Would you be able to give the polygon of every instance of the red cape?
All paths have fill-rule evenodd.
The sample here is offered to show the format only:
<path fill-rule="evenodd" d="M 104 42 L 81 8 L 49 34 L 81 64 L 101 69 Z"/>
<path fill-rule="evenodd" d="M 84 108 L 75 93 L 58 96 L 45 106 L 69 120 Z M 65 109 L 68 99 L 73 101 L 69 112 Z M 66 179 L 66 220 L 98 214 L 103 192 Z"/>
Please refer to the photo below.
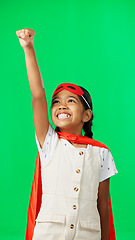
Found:
<path fill-rule="evenodd" d="M 32 187 L 30 199 L 28 211 L 27 224 L 26 236 L 26 240 L 32 240 L 34 231 L 35 223 L 35 221 L 39 212 L 41 204 L 42 193 L 42 189 L 41 170 L 40 159 L 39 152 L 38 152 L 36 161 L 35 170 Z M 58 132 L 59 138 L 67 139 L 68 141 L 78 143 L 85 144 L 89 144 L 95 146 L 106 148 L 108 149 L 105 145 L 97 141 L 87 137 L 74 135 L 72 134 L 62 132 Z M 111 203 L 110 192 L 109 194 L 109 211 L 110 215 L 109 230 L 109 240 L 116 240 L 115 235 L 115 231 L 114 227 L 112 210 Z"/>

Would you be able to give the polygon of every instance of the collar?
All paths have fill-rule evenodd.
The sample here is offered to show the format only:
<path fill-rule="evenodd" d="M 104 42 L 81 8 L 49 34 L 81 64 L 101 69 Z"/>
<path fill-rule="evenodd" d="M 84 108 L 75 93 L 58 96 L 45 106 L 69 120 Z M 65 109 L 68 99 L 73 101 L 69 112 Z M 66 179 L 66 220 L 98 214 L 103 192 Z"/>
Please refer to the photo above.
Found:
<path fill-rule="evenodd" d="M 86 136 L 76 135 L 64 132 L 57 132 L 59 138 L 65 139 L 71 142 L 83 144 L 87 144 L 98 147 L 105 148 L 109 150 L 109 148 L 104 144 L 100 142 L 90 138 Z"/>

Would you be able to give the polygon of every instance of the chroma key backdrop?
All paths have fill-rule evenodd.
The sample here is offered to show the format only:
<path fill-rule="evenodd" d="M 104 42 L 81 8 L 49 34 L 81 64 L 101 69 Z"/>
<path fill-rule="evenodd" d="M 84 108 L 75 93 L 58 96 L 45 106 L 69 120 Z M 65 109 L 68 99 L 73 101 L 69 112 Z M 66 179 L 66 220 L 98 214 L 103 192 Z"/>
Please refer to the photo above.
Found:
<path fill-rule="evenodd" d="M 110 149 L 113 156 L 119 173 L 111 178 L 110 187 L 115 227 L 116 235 L 116 239 L 121 240 L 131 240 L 135 239 L 135 206 L 134 202 L 135 196 L 134 186 L 135 166 L 134 148 L 135 125 L 135 2 L 131 0 L 94 0 L 63 0 L 13 1 L 8 0 L 0 2 L 0 20 L 1 24 L 0 51 L 1 87 L 0 101 L 1 105 L 0 128 L 1 154 L 0 161 L 0 240 L 24 240 L 25 236 L 27 217 L 27 212 L 37 153 L 38 152 L 35 139 L 35 133 L 32 108 L 32 98 L 27 75 L 24 52 L 16 35 L 16 31 L 25 28 L 30 28 L 35 30 L 34 45 L 39 66 L 45 87 L 48 103 L 49 119 L 50 117 L 51 95 L 58 84 L 65 82 L 71 82 L 84 87 L 89 91 L 92 97 L 94 118 L 93 125 L 94 139 L 105 143 Z"/>

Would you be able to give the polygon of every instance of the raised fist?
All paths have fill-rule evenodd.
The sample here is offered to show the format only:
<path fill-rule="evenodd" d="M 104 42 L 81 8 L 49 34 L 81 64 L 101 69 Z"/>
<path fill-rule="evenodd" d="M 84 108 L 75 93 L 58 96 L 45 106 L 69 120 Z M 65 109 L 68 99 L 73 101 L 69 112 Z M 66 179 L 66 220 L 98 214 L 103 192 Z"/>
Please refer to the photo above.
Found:
<path fill-rule="evenodd" d="M 23 48 L 29 48 L 33 46 L 33 41 L 35 33 L 35 31 L 29 28 L 25 28 L 27 29 L 22 29 L 18 31 L 16 31 L 16 35 L 18 36 L 20 43 Z"/>

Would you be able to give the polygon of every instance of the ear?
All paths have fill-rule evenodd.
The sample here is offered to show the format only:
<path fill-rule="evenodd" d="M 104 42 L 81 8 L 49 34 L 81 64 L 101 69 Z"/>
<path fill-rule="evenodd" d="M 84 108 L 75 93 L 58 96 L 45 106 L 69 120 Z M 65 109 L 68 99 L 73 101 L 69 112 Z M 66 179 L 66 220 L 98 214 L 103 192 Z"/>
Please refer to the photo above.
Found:
<path fill-rule="evenodd" d="M 83 122 L 87 122 L 91 119 L 92 115 L 92 110 L 91 109 L 87 109 L 86 111 L 85 109 L 83 120 Z"/>

